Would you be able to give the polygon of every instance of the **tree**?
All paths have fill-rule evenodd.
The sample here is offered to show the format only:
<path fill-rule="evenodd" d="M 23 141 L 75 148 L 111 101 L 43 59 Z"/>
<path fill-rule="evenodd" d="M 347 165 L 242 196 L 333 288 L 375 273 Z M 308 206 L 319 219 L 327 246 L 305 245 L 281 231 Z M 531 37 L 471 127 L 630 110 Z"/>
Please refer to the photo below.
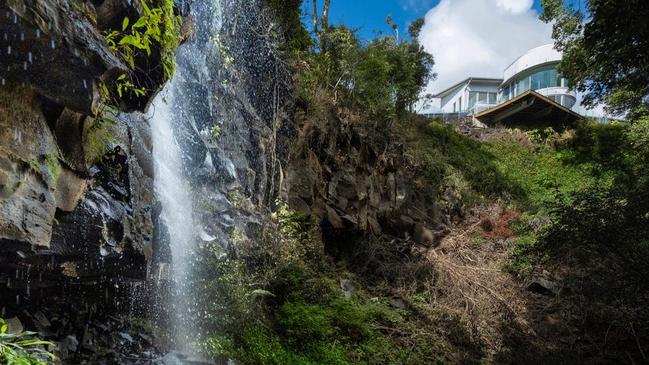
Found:
<path fill-rule="evenodd" d="M 319 11 L 318 8 L 318 0 L 313 0 L 313 28 L 314 32 L 318 37 L 320 41 L 320 45 L 321 49 L 325 49 L 324 45 L 329 26 L 328 22 L 329 16 L 329 11 L 331 3 L 331 0 L 324 0 L 322 14 L 319 21 L 318 16 Z"/>
<path fill-rule="evenodd" d="M 637 111 L 647 106 L 649 90 L 649 3 L 645 0 L 587 0 L 585 11 L 564 5 L 563 0 L 542 0 L 543 12 L 540 19 L 547 22 L 553 22 L 553 37 L 558 50 L 563 51 L 563 59 L 559 71 L 573 83 L 577 90 L 585 93 L 584 105 L 593 106 L 605 102 L 612 112 Z"/>
<path fill-rule="evenodd" d="M 272 11 L 272 15 L 275 22 L 279 24 L 280 29 L 284 36 L 285 42 L 283 49 L 292 53 L 308 52 L 313 44 L 311 36 L 302 23 L 302 6 L 303 0 L 267 0 Z"/>

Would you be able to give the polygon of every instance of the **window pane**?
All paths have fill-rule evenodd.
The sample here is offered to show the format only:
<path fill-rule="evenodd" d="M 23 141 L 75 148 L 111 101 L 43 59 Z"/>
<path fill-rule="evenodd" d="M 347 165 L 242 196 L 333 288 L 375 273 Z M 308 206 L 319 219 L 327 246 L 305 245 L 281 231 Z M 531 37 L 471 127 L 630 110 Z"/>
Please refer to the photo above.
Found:
<path fill-rule="evenodd" d="M 542 72 L 538 72 L 531 75 L 531 89 L 536 90 L 546 87 L 543 81 L 544 71 L 540 71 Z"/>
<path fill-rule="evenodd" d="M 486 104 L 487 102 L 487 93 L 485 92 L 480 92 L 478 96 L 478 103 L 481 104 Z"/>
<path fill-rule="evenodd" d="M 488 96 L 488 103 L 491 104 L 496 104 L 497 94 L 495 93 L 489 93 Z"/>
<path fill-rule="evenodd" d="M 470 92 L 469 95 L 469 104 L 468 106 L 469 110 L 472 110 L 476 103 L 477 95 L 477 93 L 475 92 Z"/>
<path fill-rule="evenodd" d="M 529 90 L 530 86 L 530 78 L 528 77 L 526 77 L 518 81 L 517 88 L 517 95 Z"/>

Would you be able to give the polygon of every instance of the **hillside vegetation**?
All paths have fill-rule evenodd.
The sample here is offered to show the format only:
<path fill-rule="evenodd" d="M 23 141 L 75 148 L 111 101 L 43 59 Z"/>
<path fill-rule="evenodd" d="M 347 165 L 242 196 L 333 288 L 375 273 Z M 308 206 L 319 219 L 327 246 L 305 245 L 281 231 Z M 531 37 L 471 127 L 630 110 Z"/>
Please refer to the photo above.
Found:
<path fill-rule="evenodd" d="M 411 171 L 416 178 L 410 184 L 431 199 L 420 204 L 436 205 L 448 217 L 444 232 L 434 244 L 424 245 L 407 235 L 384 231 L 381 235 L 330 226 L 331 216 L 305 215 L 286 202 L 278 202 L 272 221 L 264 225 L 265 241 L 251 247 L 240 245 L 237 258 L 223 262 L 215 252 L 213 266 L 221 275 L 211 283 L 210 330 L 199 341 L 208 353 L 234 359 L 243 364 L 569 364 L 643 363 L 649 338 L 645 257 L 649 254 L 649 117 L 605 125 L 583 121 L 567 130 L 495 128 L 460 134 L 453 126 L 412 114 L 417 97 L 431 77 L 432 58 L 416 43 L 419 21 L 410 29 L 413 41 L 401 41 L 390 35 L 362 43 L 349 28 L 322 23 L 314 38 L 300 25 L 300 0 L 290 3 L 270 1 L 286 31 L 285 54 L 295 73 L 297 134 L 319 126 L 342 129 L 349 124 L 376 145 L 400 146 L 401 155 L 383 155 L 384 159 L 403 157 L 406 165 L 395 171 Z M 339 145 L 333 154 L 348 154 L 347 147 Z M 317 146 L 310 146 L 311 158 L 319 159 Z"/>

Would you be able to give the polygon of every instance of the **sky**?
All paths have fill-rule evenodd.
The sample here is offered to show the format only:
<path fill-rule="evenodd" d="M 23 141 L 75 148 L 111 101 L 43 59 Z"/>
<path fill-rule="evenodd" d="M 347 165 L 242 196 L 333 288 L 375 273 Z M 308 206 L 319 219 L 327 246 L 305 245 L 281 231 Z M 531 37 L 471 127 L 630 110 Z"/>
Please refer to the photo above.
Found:
<path fill-rule="evenodd" d="M 429 85 L 427 92 L 436 93 L 470 76 L 481 77 L 502 77 L 503 70 L 520 55 L 532 48 L 552 42 L 551 35 L 551 26 L 542 22 L 538 18 L 541 0 L 331 0 L 330 24 L 343 24 L 358 30 L 359 35 L 365 39 L 371 39 L 381 33 L 392 33 L 386 22 L 387 14 L 391 15 L 403 34 L 407 33 L 408 24 L 420 17 L 425 17 L 425 23 L 419 40 L 428 52 L 432 54 L 436 63 L 434 70 L 439 77 Z M 305 14 L 312 15 L 311 0 L 305 0 Z"/>

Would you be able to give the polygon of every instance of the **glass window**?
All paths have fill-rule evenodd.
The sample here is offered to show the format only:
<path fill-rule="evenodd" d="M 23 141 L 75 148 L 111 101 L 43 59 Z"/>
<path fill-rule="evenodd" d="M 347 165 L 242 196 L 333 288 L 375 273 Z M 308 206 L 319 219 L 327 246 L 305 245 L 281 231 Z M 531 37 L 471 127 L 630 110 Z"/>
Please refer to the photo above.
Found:
<path fill-rule="evenodd" d="M 482 92 L 478 93 L 478 103 L 481 104 L 487 104 L 488 98 L 487 93 L 485 92 Z"/>
<path fill-rule="evenodd" d="M 468 109 L 472 111 L 476 103 L 477 97 L 477 92 L 470 92 L 469 95 L 469 100 Z"/>
<path fill-rule="evenodd" d="M 521 93 L 529 89 L 537 90 L 540 89 L 553 87 L 557 87 L 561 85 L 561 80 L 555 67 L 551 67 L 539 70 L 538 70 L 529 76 L 529 80 L 521 79 L 518 84 L 518 90 L 517 94 Z"/>
<path fill-rule="evenodd" d="M 542 72 L 538 72 L 531 75 L 531 89 L 536 90 L 543 88 L 545 88 L 547 84 L 547 80 L 545 80 L 546 72 L 544 71 L 540 71 Z"/>
<path fill-rule="evenodd" d="M 522 93 L 530 89 L 530 77 L 525 77 L 517 82 L 517 95 Z"/>
<path fill-rule="evenodd" d="M 526 77 L 518 81 L 518 94 L 521 94 L 525 92 L 530 89 L 530 78 L 528 77 Z"/>
<path fill-rule="evenodd" d="M 497 94 L 495 93 L 488 93 L 488 104 L 496 104 L 497 102 Z"/>

